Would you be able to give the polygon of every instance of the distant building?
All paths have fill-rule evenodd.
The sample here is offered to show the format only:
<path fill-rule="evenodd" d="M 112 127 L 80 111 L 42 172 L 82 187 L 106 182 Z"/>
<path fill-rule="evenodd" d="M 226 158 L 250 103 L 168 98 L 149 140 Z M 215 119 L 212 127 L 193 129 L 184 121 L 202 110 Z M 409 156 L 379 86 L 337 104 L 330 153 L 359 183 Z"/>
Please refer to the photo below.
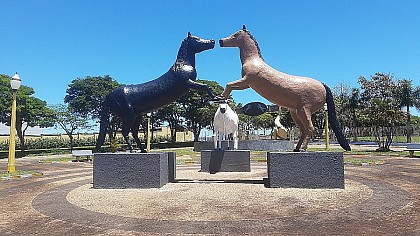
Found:
<path fill-rule="evenodd" d="M 44 134 L 44 129 L 37 126 L 35 127 L 28 127 L 28 128 L 25 133 L 25 135 L 29 135 L 40 136 L 43 132 Z M 10 127 L 5 125 L 5 124 L 0 123 L 0 135 L 5 136 L 9 136 L 10 132 Z"/>

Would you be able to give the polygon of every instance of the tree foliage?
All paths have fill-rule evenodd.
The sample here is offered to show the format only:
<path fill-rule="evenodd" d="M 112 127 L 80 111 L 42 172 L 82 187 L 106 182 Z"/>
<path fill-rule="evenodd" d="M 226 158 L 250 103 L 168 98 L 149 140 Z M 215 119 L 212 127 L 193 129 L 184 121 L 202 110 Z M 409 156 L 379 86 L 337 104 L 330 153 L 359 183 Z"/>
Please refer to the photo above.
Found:
<path fill-rule="evenodd" d="M 396 126 L 403 124 L 404 114 L 401 110 L 399 102 L 396 98 L 398 91 L 398 86 L 393 76 L 389 74 L 375 73 L 369 80 L 361 76 L 358 81 L 361 86 L 361 99 L 362 115 L 364 119 L 364 125 L 374 127 L 374 135 L 380 151 L 389 151 L 389 148 L 395 134 Z"/>
<path fill-rule="evenodd" d="M 360 122 L 358 118 L 360 115 L 359 102 L 360 104 L 360 93 L 357 88 L 353 88 L 345 84 L 341 83 L 334 87 L 333 91 L 335 106 L 336 104 L 336 110 L 337 116 L 342 128 L 346 127 L 350 127 L 352 129 L 353 141 L 357 141 L 357 136 L 356 127 L 360 126 Z"/>
<path fill-rule="evenodd" d="M 100 119 L 100 113 L 102 109 L 102 104 L 106 96 L 112 91 L 117 88 L 121 86 L 118 82 L 108 75 L 104 76 L 105 77 L 100 76 L 92 77 L 88 76 L 84 78 L 78 78 L 72 81 L 69 85 L 66 91 L 67 95 L 65 97 L 64 102 L 69 104 L 69 107 L 83 116 L 92 118 L 92 119 L 96 120 Z"/>
<path fill-rule="evenodd" d="M 25 149 L 25 133 L 29 127 L 33 127 L 38 126 L 42 128 L 54 126 L 54 118 L 52 110 L 47 107 L 47 103 L 39 98 L 33 97 L 35 91 L 30 87 L 22 85 L 17 92 L 17 98 L 16 102 L 17 106 L 16 117 L 16 131 L 21 144 L 20 147 L 23 152 Z M 0 122 L 10 126 L 11 118 L 11 113 L 12 95 L 10 85 L 10 77 L 6 75 L 0 75 L 0 118 Z"/>
<path fill-rule="evenodd" d="M 164 122 L 166 121 L 168 124 L 170 128 L 171 138 L 171 142 L 176 142 L 176 132 L 179 131 L 183 131 L 183 125 L 182 127 L 183 119 L 182 114 L 185 114 L 184 109 L 182 105 L 176 102 L 174 102 L 160 109 L 156 112 L 156 118 Z"/>
<path fill-rule="evenodd" d="M 67 105 L 61 104 L 50 107 L 54 111 L 54 116 L 57 127 L 58 126 L 65 131 L 66 135 L 68 136 L 70 141 L 69 146 L 70 144 L 70 150 L 73 150 L 74 141 L 74 137 L 73 136 L 75 131 L 78 130 L 87 130 L 91 128 L 92 127 L 89 123 L 87 118 L 82 116 Z"/>
<path fill-rule="evenodd" d="M 208 127 L 212 124 L 214 115 L 217 109 L 217 105 L 208 103 L 209 98 L 207 92 L 195 90 L 191 90 L 179 99 L 177 101 L 183 108 L 184 115 L 182 115 L 185 119 L 187 126 L 194 134 L 194 141 L 198 141 L 200 133 L 203 128 Z M 197 80 L 197 82 L 202 83 L 208 85 L 215 94 L 221 94 L 224 88 L 215 81 Z"/>
<path fill-rule="evenodd" d="M 253 117 L 252 122 L 253 122 L 253 126 L 257 129 L 263 129 L 265 135 L 266 128 L 267 129 L 271 129 L 270 133 L 271 131 L 271 134 L 275 125 L 274 123 L 275 117 L 275 116 L 269 113 L 263 113 L 263 114 Z"/>
<path fill-rule="evenodd" d="M 411 120 L 410 107 L 414 107 L 418 110 L 420 110 L 420 86 L 418 86 L 414 87 L 411 80 L 407 79 L 403 79 L 403 80 L 398 81 L 397 88 L 398 86 L 397 93 L 397 97 L 399 104 L 401 108 L 404 107 L 406 108 L 406 127 L 407 143 L 411 143 L 411 136 L 413 132 L 413 128 L 411 125 Z"/>

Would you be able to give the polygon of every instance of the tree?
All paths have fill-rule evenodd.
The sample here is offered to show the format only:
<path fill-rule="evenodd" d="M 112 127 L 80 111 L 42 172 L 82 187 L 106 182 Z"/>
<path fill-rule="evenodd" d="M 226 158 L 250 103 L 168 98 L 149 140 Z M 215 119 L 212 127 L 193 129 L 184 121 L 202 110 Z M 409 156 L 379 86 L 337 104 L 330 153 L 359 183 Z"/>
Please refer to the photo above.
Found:
<path fill-rule="evenodd" d="M 351 96 L 347 105 L 346 108 L 350 111 L 351 115 L 352 125 L 353 141 L 357 141 L 358 139 L 357 131 L 358 123 L 357 113 L 359 109 L 360 105 L 359 106 L 360 100 L 360 93 L 358 89 L 357 88 L 353 88 L 351 94 Z"/>
<path fill-rule="evenodd" d="M 365 117 L 366 125 L 370 125 L 373 127 L 375 139 L 378 146 L 378 151 L 389 151 L 389 148 L 395 134 L 396 129 L 395 127 L 403 123 L 404 115 L 400 108 L 400 104 L 396 98 L 397 96 L 398 88 L 393 76 L 389 74 L 375 73 L 369 80 L 361 76 L 358 81 L 361 86 L 362 91 L 361 96 L 361 104 L 363 109 L 362 113 Z"/>
<path fill-rule="evenodd" d="M 311 117 L 314 128 L 313 137 L 311 138 L 319 137 L 317 138 L 321 137 L 325 128 L 325 111 L 322 107 L 321 109 L 312 114 Z"/>
<path fill-rule="evenodd" d="M 348 109 L 347 110 L 347 105 L 349 102 L 351 94 L 351 87 L 348 85 L 341 82 L 333 87 L 333 93 L 336 112 L 337 117 L 342 127 L 346 126 L 350 126 L 351 122 Z"/>
<path fill-rule="evenodd" d="M 418 110 L 420 110 L 420 86 L 413 87 L 412 82 L 413 81 L 408 79 L 405 79 L 398 81 L 398 87 L 397 98 L 399 102 L 400 107 L 406 107 L 406 117 L 407 115 L 406 124 L 406 133 L 407 143 L 411 143 L 411 137 L 413 130 L 411 126 L 411 120 L 410 107 L 414 107 Z"/>
<path fill-rule="evenodd" d="M 169 128 L 170 126 L 171 137 L 171 141 L 172 143 L 176 142 L 176 133 L 177 131 L 181 131 L 183 119 L 182 121 L 182 114 L 184 114 L 185 113 L 183 108 L 180 103 L 174 102 L 160 109 L 156 112 L 156 116 L 159 120 L 168 122 Z"/>
<path fill-rule="evenodd" d="M 269 113 L 263 113 L 263 114 L 253 117 L 252 116 L 252 120 L 253 126 L 257 129 L 263 129 L 264 135 L 267 134 L 265 133 L 266 129 L 271 129 L 271 133 L 272 133 L 274 126 L 274 121 L 275 117 Z"/>
<path fill-rule="evenodd" d="M 92 127 L 89 123 L 87 118 L 74 111 L 74 110 L 67 105 L 61 104 L 50 107 L 54 113 L 56 124 L 57 125 L 62 129 L 63 129 L 69 138 L 70 142 L 70 150 L 72 151 L 73 149 L 74 139 L 73 135 L 76 130 L 86 130 L 91 128 Z"/>
<path fill-rule="evenodd" d="M 341 83 L 334 87 L 334 99 L 336 107 L 337 116 L 342 127 L 351 127 L 353 136 L 353 141 L 357 141 L 357 127 L 359 123 L 358 118 L 358 112 L 360 96 L 358 88 L 352 88 L 348 85 Z"/>
<path fill-rule="evenodd" d="M 182 105 L 184 114 L 183 115 L 187 124 L 189 128 L 194 134 L 194 141 L 198 141 L 199 136 L 202 129 L 211 125 L 215 113 L 217 109 L 217 106 L 208 102 L 208 94 L 204 91 L 191 90 L 186 94 L 176 101 Z M 214 81 L 200 80 L 196 81 L 200 83 L 207 84 L 215 94 L 221 94 L 224 88 Z"/>
<path fill-rule="evenodd" d="M 102 104 L 106 96 L 112 91 L 122 85 L 120 84 L 108 75 L 104 76 L 105 77 L 100 76 L 92 77 L 88 76 L 84 78 L 78 78 L 72 81 L 69 85 L 66 91 L 67 94 L 64 99 L 64 102 L 69 104 L 69 107 L 78 113 L 86 117 L 96 120 L 100 120 L 100 115 L 102 108 Z"/>
<path fill-rule="evenodd" d="M 17 103 L 16 122 L 16 131 L 20 141 L 20 148 L 22 152 L 25 150 L 25 133 L 29 127 L 33 127 L 38 126 L 42 128 L 51 127 L 54 125 L 54 118 L 52 110 L 48 108 L 46 102 L 38 98 L 31 96 L 36 92 L 30 87 L 22 85 L 17 92 L 17 98 L 16 105 Z M 1 103 L 0 108 L 1 113 L 0 116 L 0 122 L 10 126 L 11 118 L 11 108 L 12 98 L 10 86 L 10 77 L 6 75 L 0 75 L 1 79 L 0 84 L 0 99 Z"/>
<path fill-rule="evenodd" d="M 238 114 L 238 118 L 239 120 L 238 125 L 238 129 L 240 136 L 244 135 L 246 140 L 248 140 L 251 131 L 255 130 L 254 123 L 252 120 L 252 117 L 244 114 Z M 242 103 L 238 103 L 235 108 L 235 110 L 237 110 L 243 107 L 243 105 Z"/>
<path fill-rule="evenodd" d="M 289 110 L 286 108 L 280 108 L 279 114 L 280 118 L 280 122 L 288 131 L 289 133 L 294 127 L 295 129 L 296 125 L 291 115 Z"/>

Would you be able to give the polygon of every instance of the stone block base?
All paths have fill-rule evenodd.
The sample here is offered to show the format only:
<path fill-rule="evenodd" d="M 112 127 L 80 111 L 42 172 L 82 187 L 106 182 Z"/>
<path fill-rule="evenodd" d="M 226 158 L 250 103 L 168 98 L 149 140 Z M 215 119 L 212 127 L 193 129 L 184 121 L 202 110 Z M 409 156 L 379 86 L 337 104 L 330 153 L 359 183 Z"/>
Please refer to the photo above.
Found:
<path fill-rule="evenodd" d="M 219 172 L 251 172 L 250 165 L 250 150 L 205 150 L 201 152 L 201 171 L 206 172 L 214 173 Z"/>
<path fill-rule="evenodd" d="M 100 189 L 113 189 L 136 188 L 159 188 L 170 182 L 175 180 L 175 153 L 94 153 L 93 172 L 93 187 Z"/>
<path fill-rule="evenodd" d="M 334 188 L 340 188 L 344 189 L 344 170 L 343 153 L 339 152 L 267 152 L 267 159 L 268 181 L 268 187 L 275 188 L 323 188 L 327 189 Z"/>

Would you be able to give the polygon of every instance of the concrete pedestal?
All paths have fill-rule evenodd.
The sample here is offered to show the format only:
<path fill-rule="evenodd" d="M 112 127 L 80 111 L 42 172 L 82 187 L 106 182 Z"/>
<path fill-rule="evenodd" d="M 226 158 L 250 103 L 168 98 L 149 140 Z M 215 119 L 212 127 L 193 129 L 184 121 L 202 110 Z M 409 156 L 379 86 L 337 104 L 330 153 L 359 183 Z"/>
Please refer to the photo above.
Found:
<path fill-rule="evenodd" d="M 214 173 L 219 172 L 251 172 L 250 165 L 250 150 L 205 150 L 201 152 L 201 171 L 206 172 Z"/>
<path fill-rule="evenodd" d="M 268 187 L 275 188 L 323 188 L 327 189 L 334 188 L 339 188 L 344 189 L 344 170 L 343 153 L 339 152 L 268 152 L 267 157 L 268 183 Z"/>
<path fill-rule="evenodd" d="M 94 153 L 93 172 L 93 187 L 100 189 L 113 189 L 136 188 L 159 188 L 163 186 L 167 183 L 175 180 L 175 153 Z"/>

